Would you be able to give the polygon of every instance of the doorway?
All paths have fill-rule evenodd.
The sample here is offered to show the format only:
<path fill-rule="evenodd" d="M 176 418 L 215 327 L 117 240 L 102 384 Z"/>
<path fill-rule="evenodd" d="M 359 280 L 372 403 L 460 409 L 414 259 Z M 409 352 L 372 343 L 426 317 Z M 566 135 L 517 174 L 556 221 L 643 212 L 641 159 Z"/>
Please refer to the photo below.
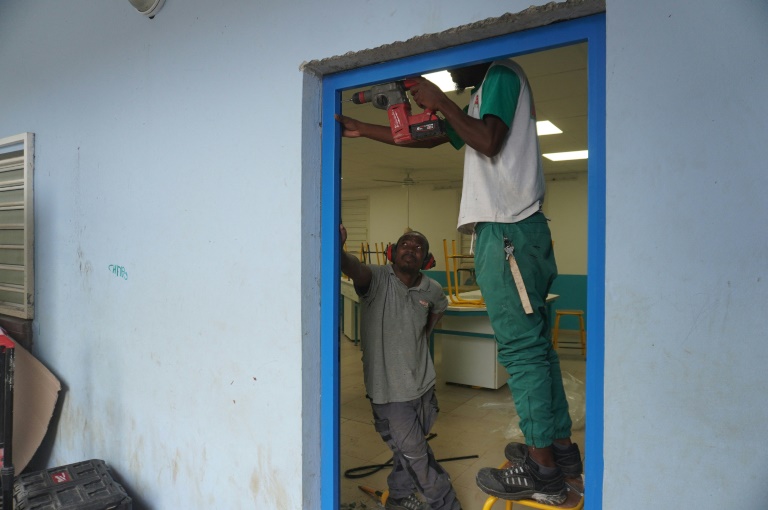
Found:
<path fill-rule="evenodd" d="M 322 190 L 321 237 L 329 242 L 322 243 L 321 260 L 322 287 L 320 366 L 321 378 L 321 481 L 323 510 L 338 509 L 339 505 L 339 315 L 338 231 L 341 188 L 339 183 L 341 147 L 339 129 L 332 116 L 339 111 L 342 91 L 442 69 L 496 58 L 513 57 L 538 51 L 586 42 L 588 49 L 588 148 L 589 152 L 588 215 L 587 305 L 589 310 L 589 355 L 587 359 L 586 402 L 587 430 L 585 440 L 586 508 L 593 510 L 601 508 L 603 425 L 603 359 L 605 216 L 605 56 L 604 15 L 596 15 L 408 58 L 330 75 L 322 79 Z"/>

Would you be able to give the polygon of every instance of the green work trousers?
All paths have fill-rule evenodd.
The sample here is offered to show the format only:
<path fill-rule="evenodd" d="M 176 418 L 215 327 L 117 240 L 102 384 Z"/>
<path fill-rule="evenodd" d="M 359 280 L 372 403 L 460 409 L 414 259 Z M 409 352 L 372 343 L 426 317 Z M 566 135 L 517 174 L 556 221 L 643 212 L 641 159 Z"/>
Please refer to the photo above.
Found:
<path fill-rule="evenodd" d="M 476 226 L 475 263 L 476 278 L 485 302 L 498 347 L 498 360 L 506 369 L 510 376 L 508 382 L 520 420 L 520 427 L 528 445 L 540 448 L 550 446 L 554 439 L 570 437 L 572 424 L 563 385 L 559 359 L 551 344 L 546 299 L 557 270 L 548 223 L 543 213 L 538 213 L 517 223 L 480 223 Z M 505 238 L 511 243 L 525 286 L 533 310 L 533 314 L 525 314 L 505 251 Z"/>

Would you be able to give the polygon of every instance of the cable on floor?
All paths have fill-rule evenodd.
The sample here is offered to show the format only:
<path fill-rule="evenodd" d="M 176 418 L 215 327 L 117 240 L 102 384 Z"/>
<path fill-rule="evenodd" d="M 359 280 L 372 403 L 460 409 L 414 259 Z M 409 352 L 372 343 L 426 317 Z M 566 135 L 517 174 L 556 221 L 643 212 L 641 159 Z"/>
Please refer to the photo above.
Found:
<path fill-rule="evenodd" d="M 350 479 L 356 479 L 370 476 L 383 469 L 393 465 L 393 457 L 387 463 L 381 464 L 375 464 L 356 467 L 348 469 L 344 473 L 344 477 Z M 451 457 L 452 458 L 437 459 L 438 463 L 470 459 L 480 457 L 477 455 L 467 455 L 469 456 Z M 430 433 L 426 438 L 427 442 L 438 435 L 435 433 Z"/>

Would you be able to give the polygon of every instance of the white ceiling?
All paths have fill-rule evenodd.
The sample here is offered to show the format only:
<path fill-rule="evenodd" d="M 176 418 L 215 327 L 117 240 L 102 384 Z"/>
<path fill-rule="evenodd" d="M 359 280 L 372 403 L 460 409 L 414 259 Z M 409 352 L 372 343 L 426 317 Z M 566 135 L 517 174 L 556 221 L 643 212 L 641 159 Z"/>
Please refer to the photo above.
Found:
<path fill-rule="evenodd" d="M 587 150 L 587 48 L 585 43 L 524 55 L 514 58 L 526 71 L 533 90 L 538 120 L 549 120 L 562 130 L 561 134 L 543 136 L 539 138 L 542 153 Z M 381 182 L 377 180 L 401 181 L 408 175 L 416 184 L 429 182 L 436 185 L 459 184 L 462 178 L 463 150 L 457 151 L 449 143 L 430 149 L 406 149 L 363 139 L 344 139 L 342 141 L 342 190 L 348 190 L 401 185 L 397 182 Z M 342 106 L 343 114 L 368 122 L 387 124 L 386 112 L 375 108 L 370 104 L 358 105 L 345 101 Z M 587 172 L 587 160 L 553 162 L 544 158 L 544 172 L 550 178 L 556 178 L 563 174 Z M 462 106 L 467 104 L 469 96 L 468 91 L 461 95 L 450 92 L 449 96 Z M 342 92 L 342 99 L 352 96 L 352 91 Z M 414 102 L 414 111 L 420 111 Z"/>

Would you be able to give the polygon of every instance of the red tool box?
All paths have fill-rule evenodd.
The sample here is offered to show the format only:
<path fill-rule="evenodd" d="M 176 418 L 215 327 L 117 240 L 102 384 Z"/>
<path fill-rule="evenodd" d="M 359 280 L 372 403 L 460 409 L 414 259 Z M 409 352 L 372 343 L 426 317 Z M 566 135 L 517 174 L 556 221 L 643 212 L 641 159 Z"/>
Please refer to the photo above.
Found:
<path fill-rule="evenodd" d="M 0 452 L 2 452 L 2 467 L 0 471 L 0 487 L 2 491 L 2 509 L 13 509 L 12 502 L 14 486 L 14 469 L 12 461 L 13 409 L 14 361 L 15 344 L 0 327 L 0 378 L 4 384 L 0 395 L 0 409 L 2 413 L 0 420 Z"/>

